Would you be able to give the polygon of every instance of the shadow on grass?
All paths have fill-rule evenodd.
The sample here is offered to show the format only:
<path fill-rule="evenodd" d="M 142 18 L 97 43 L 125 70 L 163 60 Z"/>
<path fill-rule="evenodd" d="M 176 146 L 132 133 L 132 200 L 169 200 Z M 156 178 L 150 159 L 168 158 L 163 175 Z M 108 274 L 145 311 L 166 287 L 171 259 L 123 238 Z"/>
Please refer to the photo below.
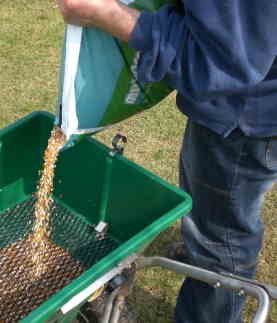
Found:
<path fill-rule="evenodd" d="M 160 234 L 159 237 L 146 248 L 143 254 L 145 257 L 158 256 L 167 257 L 168 249 L 171 244 L 174 243 L 181 241 L 180 225 L 180 221 L 176 221 L 178 222 L 172 226 L 165 231 Z"/>
<path fill-rule="evenodd" d="M 132 309 L 137 320 L 137 323 L 173 323 L 174 311 L 175 307 L 173 304 L 166 301 L 163 296 L 159 296 L 155 295 L 149 290 L 144 289 L 136 286 L 130 300 L 132 304 Z"/>
<path fill-rule="evenodd" d="M 136 278 L 136 282 L 131 296 L 130 297 L 130 303 L 137 319 L 137 323 L 170 323 L 174 322 L 174 317 L 175 303 L 180 283 L 180 277 L 178 280 L 174 273 L 158 268 L 149 268 L 138 272 Z M 156 256 L 161 256 L 166 257 L 168 248 L 169 245 L 181 239 L 179 222 L 161 233 L 159 237 L 144 250 L 143 255 L 147 257 Z M 172 288 L 171 284 L 175 285 L 177 288 Z"/>

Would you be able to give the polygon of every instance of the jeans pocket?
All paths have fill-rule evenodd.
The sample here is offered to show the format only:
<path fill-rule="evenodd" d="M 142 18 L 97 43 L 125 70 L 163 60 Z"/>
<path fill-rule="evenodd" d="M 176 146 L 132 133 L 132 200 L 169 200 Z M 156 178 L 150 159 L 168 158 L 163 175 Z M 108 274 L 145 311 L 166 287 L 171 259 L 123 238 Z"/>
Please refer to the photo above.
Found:
<path fill-rule="evenodd" d="M 238 128 L 235 129 L 226 137 L 223 136 L 206 127 L 196 123 L 194 123 L 194 127 L 195 135 L 197 135 L 199 141 L 204 144 L 210 148 L 213 148 L 218 149 L 219 146 L 223 146 L 223 145 L 227 146 L 238 145 L 241 141 L 245 139 L 245 136 L 242 131 Z"/>
<path fill-rule="evenodd" d="M 270 169 L 277 170 L 277 137 L 273 137 L 268 139 L 266 149 L 266 157 L 265 155 L 266 161 L 266 166 Z"/>

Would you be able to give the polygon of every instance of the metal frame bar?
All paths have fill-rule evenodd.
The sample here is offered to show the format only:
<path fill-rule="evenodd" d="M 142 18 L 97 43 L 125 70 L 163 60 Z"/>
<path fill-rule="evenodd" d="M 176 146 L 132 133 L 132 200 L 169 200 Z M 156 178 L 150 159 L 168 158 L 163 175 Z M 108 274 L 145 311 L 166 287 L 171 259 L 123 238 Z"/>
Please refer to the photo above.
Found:
<path fill-rule="evenodd" d="M 168 269 L 180 274 L 186 275 L 197 280 L 207 283 L 217 288 L 223 287 L 238 292 L 239 295 L 247 295 L 255 297 L 258 302 L 258 308 L 253 320 L 253 323 L 266 323 L 271 307 L 271 302 L 270 295 L 272 299 L 277 299 L 277 287 L 262 284 L 253 280 L 245 279 L 242 277 L 224 273 L 217 273 L 201 268 L 178 262 L 162 257 L 141 257 L 136 261 L 138 270 L 139 269 L 156 266 Z"/>
<path fill-rule="evenodd" d="M 60 310 L 62 314 L 66 314 L 81 304 L 87 299 L 96 291 L 101 287 L 103 286 L 113 278 L 117 275 L 119 274 L 133 263 L 134 263 L 137 258 L 137 254 L 133 254 L 120 263 L 110 271 L 105 274 L 85 289 L 76 295 L 63 305 Z"/>
<path fill-rule="evenodd" d="M 100 319 L 100 323 L 116 323 L 119 321 L 121 312 L 123 311 L 125 302 L 125 298 L 131 294 L 134 283 L 135 277 L 136 267 L 134 262 L 132 266 L 129 267 L 128 272 L 128 277 L 127 275 L 126 280 L 122 280 L 122 282 L 118 284 L 118 286 L 110 295 L 106 303 L 103 316 L 101 320 Z"/>
<path fill-rule="evenodd" d="M 134 254 L 127 258 L 112 270 L 103 276 L 86 289 L 74 297 L 60 309 L 64 315 L 79 305 L 97 289 L 105 284 L 128 267 L 135 264 L 135 269 L 138 270 L 150 267 L 161 267 L 206 283 L 216 288 L 226 288 L 238 293 L 241 296 L 248 295 L 257 299 L 258 303 L 258 308 L 253 319 L 253 323 L 266 323 L 271 309 L 271 300 L 277 300 L 277 287 L 270 285 L 261 283 L 255 280 L 248 279 L 229 273 L 222 272 L 218 273 L 202 268 L 175 261 L 162 257 L 145 257 Z M 121 311 L 123 307 L 125 297 L 130 293 L 131 289 L 132 279 L 125 285 L 120 286 L 113 291 L 109 297 L 105 307 L 105 313 L 100 323 L 117 323 L 119 319 Z"/>
<path fill-rule="evenodd" d="M 100 323 L 109 323 L 111 319 L 111 317 L 115 309 L 114 308 L 114 301 L 119 294 L 120 292 L 120 287 L 119 287 L 113 291 L 109 296 L 105 305 L 105 309 L 103 317 L 101 318 Z"/>
<path fill-rule="evenodd" d="M 123 309 L 125 302 L 125 296 L 124 296 L 120 294 L 116 297 L 114 304 L 114 306 L 110 321 L 109 323 L 118 323 L 119 319 L 120 319 L 120 315 Z"/>

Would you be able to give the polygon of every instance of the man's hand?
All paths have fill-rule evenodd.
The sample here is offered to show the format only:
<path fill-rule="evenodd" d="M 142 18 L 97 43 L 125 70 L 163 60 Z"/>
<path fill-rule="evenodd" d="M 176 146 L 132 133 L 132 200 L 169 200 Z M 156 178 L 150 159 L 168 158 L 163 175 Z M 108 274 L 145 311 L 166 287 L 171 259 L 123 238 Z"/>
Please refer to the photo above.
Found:
<path fill-rule="evenodd" d="M 116 0 L 58 0 L 58 5 L 64 18 L 67 23 L 84 26 L 93 26 L 97 25 L 103 21 L 106 17 L 110 16 L 113 12 L 117 10 L 118 4 Z"/>
<path fill-rule="evenodd" d="M 57 0 L 59 8 L 64 18 L 65 22 L 71 24 L 90 27 L 91 26 L 97 27 L 110 33 L 114 36 L 121 39 L 121 40 L 128 41 L 133 30 L 140 13 L 137 10 L 129 8 L 116 0 Z"/>

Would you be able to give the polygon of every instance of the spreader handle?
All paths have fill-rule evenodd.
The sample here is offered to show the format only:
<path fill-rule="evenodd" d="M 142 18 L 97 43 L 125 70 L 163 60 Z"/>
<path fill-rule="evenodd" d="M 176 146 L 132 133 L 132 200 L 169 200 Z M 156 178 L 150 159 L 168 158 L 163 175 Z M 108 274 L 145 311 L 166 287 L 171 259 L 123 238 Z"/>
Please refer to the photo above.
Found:
<path fill-rule="evenodd" d="M 165 268 L 173 271 L 180 274 L 186 275 L 197 280 L 207 283 L 217 288 L 224 287 L 238 292 L 239 295 L 249 295 L 255 297 L 258 301 L 258 309 L 253 320 L 253 323 L 266 323 L 269 313 L 271 304 L 269 295 L 266 288 L 262 286 L 256 284 L 255 281 L 245 280 L 241 277 L 237 276 L 236 277 L 228 275 L 216 273 L 205 269 L 174 261 L 166 258 L 160 257 L 141 257 L 136 261 L 138 269 L 151 266 L 157 266 Z M 275 288 L 274 291 L 275 294 Z"/>
<path fill-rule="evenodd" d="M 241 281 L 248 282 L 250 283 L 258 286 L 264 288 L 272 299 L 277 300 L 277 287 L 269 284 L 265 284 L 260 282 L 256 280 L 253 280 L 249 279 L 236 275 L 235 275 L 231 273 L 227 273 L 223 272 L 219 274 L 221 274 L 225 276 L 237 279 Z"/>

